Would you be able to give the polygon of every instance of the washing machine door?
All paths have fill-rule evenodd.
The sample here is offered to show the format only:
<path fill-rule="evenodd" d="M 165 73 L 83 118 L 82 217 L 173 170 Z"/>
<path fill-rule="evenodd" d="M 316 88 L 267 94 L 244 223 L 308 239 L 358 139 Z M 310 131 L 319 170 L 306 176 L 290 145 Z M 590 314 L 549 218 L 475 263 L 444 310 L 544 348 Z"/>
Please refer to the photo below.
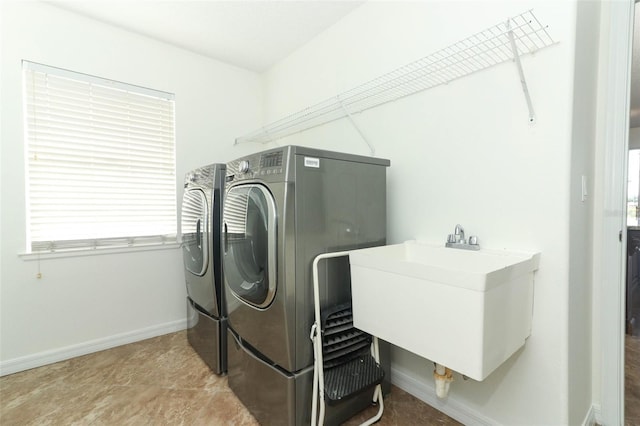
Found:
<path fill-rule="evenodd" d="M 208 221 L 208 212 L 206 196 L 202 190 L 198 189 L 188 189 L 185 193 L 183 198 L 181 228 L 184 266 L 189 273 L 199 276 L 203 276 L 207 270 L 208 262 L 208 246 L 207 241 L 209 224 Z"/>
<path fill-rule="evenodd" d="M 265 186 L 258 184 L 244 184 L 230 188 L 226 195 L 223 215 L 224 249 L 223 257 L 225 278 L 228 289 L 234 297 L 246 304 L 257 309 L 266 309 L 274 299 L 276 291 L 276 215 L 274 198 Z"/>

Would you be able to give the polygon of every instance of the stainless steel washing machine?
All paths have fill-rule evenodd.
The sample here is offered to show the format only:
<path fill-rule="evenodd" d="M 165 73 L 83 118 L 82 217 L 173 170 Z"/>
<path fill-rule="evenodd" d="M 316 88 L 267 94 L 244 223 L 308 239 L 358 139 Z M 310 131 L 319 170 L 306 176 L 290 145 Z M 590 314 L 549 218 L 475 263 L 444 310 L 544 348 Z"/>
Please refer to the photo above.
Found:
<path fill-rule="evenodd" d="M 181 219 L 181 230 L 186 287 L 188 295 L 187 299 L 188 341 L 214 373 L 221 374 L 226 372 L 227 341 L 226 332 L 226 307 L 224 303 L 224 285 L 222 279 L 221 256 L 221 228 L 222 204 L 226 166 L 222 164 L 213 164 L 188 172 L 185 177 Z"/>
<path fill-rule="evenodd" d="M 223 218 L 223 263 L 229 326 L 228 341 L 229 358 L 228 379 L 231 388 L 261 424 L 304 425 L 310 422 L 313 363 L 312 344 L 309 336 L 314 317 L 312 295 L 312 260 L 320 253 L 382 245 L 386 243 L 386 169 L 390 163 L 386 160 L 293 146 L 286 146 L 251 155 L 227 164 L 226 190 Z M 326 261 L 321 271 L 321 306 L 329 307 L 351 300 L 348 258 Z M 371 403 L 370 394 L 328 409 L 326 418 L 327 424 L 337 424 Z M 388 391 L 389 367 L 388 345 L 382 345 L 383 366 L 386 370 Z"/>

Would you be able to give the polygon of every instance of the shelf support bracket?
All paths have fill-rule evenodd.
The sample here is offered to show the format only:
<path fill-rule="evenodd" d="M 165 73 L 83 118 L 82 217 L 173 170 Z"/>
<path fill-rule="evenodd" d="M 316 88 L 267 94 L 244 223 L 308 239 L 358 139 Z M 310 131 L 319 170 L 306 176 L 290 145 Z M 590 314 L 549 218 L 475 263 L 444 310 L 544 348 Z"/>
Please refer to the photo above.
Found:
<path fill-rule="evenodd" d="M 533 123 L 535 120 L 535 115 L 530 95 L 524 74 L 522 66 L 518 52 L 513 31 L 511 28 L 511 19 L 508 19 L 506 23 L 506 27 L 508 31 L 508 36 L 510 41 L 511 47 L 513 54 L 514 61 L 518 70 L 520 80 L 529 111 L 529 122 Z"/>
<path fill-rule="evenodd" d="M 371 156 L 375 156 L 375 149 L 366 136 L 362 131 L 355 121 L 350 113 L 344 105 L 342 101 L 338 95 L 337 99 L 345 115 L 349 120 L 352 125 L 362 138 L 369 148 L 370 154 Z"/>

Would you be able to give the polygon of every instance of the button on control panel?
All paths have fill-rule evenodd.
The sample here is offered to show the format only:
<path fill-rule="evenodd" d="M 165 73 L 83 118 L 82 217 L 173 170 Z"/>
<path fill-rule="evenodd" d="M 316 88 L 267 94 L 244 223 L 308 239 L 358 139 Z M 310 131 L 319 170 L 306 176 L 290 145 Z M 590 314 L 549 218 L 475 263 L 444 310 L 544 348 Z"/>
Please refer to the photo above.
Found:
<path fill-rule="evenodd" d="M 280 174 L 284 171 L 283 170 L 282 168 L 274 168 L 272 169 L 260 170 L 257 174 L 261 176 L 271 175 Z"/>
<path fill-rule="evenodd" d="M 237 162 L 235 167 L 232 166 L 228 168 L 232 170 L 235 168 L 238 171 L 227 181 L 242 179 L 247 179 L 273 176 L 282 174 L 284 172 L 283 161 L 283 151 L 276 151 L 247 157 Z"/>
<path fill-rule="evenodd" d="M 273 152 L 262 154 L 260 160 L 260 167 L 261 169 L 259 175 L 262 176 L 266 176 L 278 174 L 282 173 L 283 151 L 277 151 Z"/>
<path fill-rule="evenodd" d="M 260 168 L 265 168 L 282 167 L 283 152 L 281 150 L 276 152 L 267 153 L 261 155 L 260 162 Z"/>
<path fill-rule="evenodd" d="M 250 167 L 249 161 L 245 160 L 241 160 L 239 164 L 238 169 L 240 173 L 246 173 L 249 171 Z"/>

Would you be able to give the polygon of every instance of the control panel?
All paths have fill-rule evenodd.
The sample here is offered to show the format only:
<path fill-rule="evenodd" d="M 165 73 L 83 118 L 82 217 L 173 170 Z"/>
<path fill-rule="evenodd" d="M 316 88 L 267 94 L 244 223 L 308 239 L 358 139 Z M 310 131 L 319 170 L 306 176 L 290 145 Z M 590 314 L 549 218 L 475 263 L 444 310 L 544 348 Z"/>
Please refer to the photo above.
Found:
<path fill-rule="evenodd" d="M 232 162 L 228 164 L 227 173 L 227 181 L 233 181 L 256 178 L 258 179 L 275 176 L 282 178 L 287 165 L 283 164 L 284 153 L 282 149 L 278 151 L 272 151 L 264 153 L 252 155 Z"/>
<path fill-rule="evenodd" d="M 184 186 L 185 188 L 190 185 L 195 184 L 211 184 L 214 179 L 214 173 L 216 165 L 211 165 L 205 166 L 198 169 L 193 170 L 189 172 L 185 175 Z"/>

